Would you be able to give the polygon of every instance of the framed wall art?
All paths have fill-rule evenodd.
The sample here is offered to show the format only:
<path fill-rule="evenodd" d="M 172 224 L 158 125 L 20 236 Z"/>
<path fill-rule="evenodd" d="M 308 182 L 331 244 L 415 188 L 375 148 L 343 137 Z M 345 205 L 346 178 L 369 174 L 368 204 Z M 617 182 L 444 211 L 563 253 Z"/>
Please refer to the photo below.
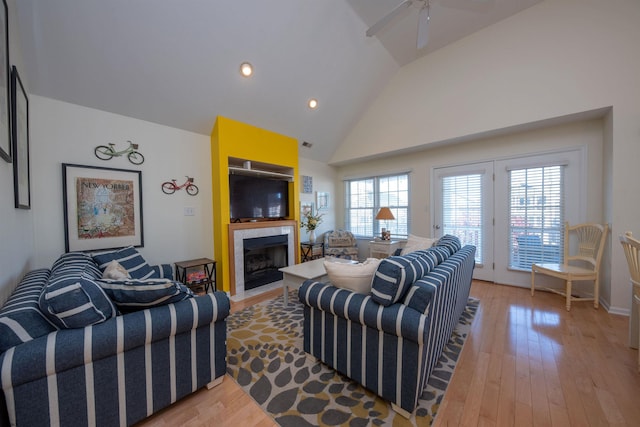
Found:
<path fill-rule="evenodd" d="M 300 204 L 300 209 L 301 221 L 308 214 L 313 214 L 313 210 L 314 206 L 313 202 L 305 202 L 301 201 Z"/>
<path fill-rule="evenodd" d="M 318 192 L 320 191 L 316 192 L 316 206 L 318 210 L 325 209 L 329 208 L 329 193 L 327 192 Z"/>
<path fill-rule="evenodd" d="M 303 193 L 307 193 L 308 194 L 313 193 L 313 178 L 310 176 L 302 176 L 303 188 Z"/>
<path fill-rule="evenodd" d="M 63 196 L 65 239 L 65 251 L 90 251 L 116 248 L 126 246 L 143 246 L 142 190 L 141 171 L 109 168 L 71 164 L 62 164 L 63 182 Z"/>
<path fill-rule="evenodd" d="M 11 87 L 9 62 L 8 19 L 8 10 L 6 0 L 2 0 L 2 5 L 0 5 L 0 157 L 8 162 L 12 162 L 12 154 L 11 150 L 12 146 L 11 139 L 10 122 L 10 87 Z"/>
<path fill-rule="evenodd" d="M 14 189 L 15 207 L 22 209 L 30 209 L 30 180 L 29 137 L 29 107 L 27 94 L 23 86 L 15 65 L 12 70 L 11 87 L 11 106 L 13 159 Z"/>

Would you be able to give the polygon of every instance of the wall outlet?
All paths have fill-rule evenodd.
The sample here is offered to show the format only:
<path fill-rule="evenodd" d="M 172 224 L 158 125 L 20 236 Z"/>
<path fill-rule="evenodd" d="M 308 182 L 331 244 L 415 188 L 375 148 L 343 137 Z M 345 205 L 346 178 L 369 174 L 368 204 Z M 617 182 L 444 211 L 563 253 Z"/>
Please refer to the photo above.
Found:
<path fill-rule="evenodd" d="M 195 216 L 195 208 L 193 207 L 184 207 L 184 216 Z"/>

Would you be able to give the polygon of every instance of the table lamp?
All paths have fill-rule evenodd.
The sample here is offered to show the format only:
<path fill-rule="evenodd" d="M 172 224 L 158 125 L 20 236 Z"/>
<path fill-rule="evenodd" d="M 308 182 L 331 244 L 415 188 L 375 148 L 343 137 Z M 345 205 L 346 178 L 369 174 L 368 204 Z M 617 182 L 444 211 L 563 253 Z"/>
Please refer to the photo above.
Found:
<path fill-rule="evenodd" d="M 395 220 L 395 218 L 389 207 L 382 207 L 378 212 L 375 218 L 377 220 L 384 220 L 386 221 L 391 220 Z M 382 240 L 390 240 L 390 232 L 386 228 L 382 228 Z"/>

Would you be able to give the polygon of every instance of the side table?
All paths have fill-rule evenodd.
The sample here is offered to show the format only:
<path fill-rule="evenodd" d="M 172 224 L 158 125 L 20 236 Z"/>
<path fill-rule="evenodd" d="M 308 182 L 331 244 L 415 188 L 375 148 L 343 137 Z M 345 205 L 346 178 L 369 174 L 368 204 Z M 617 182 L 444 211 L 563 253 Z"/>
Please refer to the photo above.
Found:
<path fill-rule="evenodd" d="M 175 262 L 176 274 L 176 279 L 191 289 L 195 289 L 204 288 L 204 292 L 208 294 L 210 287 L 212 291 L 216 291 L 216 261 L 206 258 L 199 258 L 190 260 Z"/>
<path fill-rule="evenodd" d="M 386 258 L 393 255 L 394 253 L 399 247 L 400 242 L 391 240 L 375 240 L 369 242 L 370 254 L 370 258 Z"/>
<path fill-rule="evenodd" d="M 300 242 L 301 262 L 309 261 L 324 257 L 324 242 L 313 242 L 315 243 L 307 242 Z"/>

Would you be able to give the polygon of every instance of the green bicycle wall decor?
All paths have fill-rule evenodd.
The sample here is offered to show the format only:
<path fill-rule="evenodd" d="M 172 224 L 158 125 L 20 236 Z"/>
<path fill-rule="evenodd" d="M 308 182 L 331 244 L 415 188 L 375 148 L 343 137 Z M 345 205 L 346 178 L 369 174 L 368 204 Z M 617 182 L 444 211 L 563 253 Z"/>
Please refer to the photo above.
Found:
<path fill-rule="evenodd" d="M 108 146 L 103 145 L 97 146 L 94 150 L 96 157 L 102 160 L 109 160 L 114 157 L 119 157 L 125 155 L 127 155 L 128 160 L 132 163 L 136 165 L 141 165 L 144 161 L 144 157 L 141 153 L 137 151 L 138 147 L 138 144 L 135 144 L 130 141 L 126 141 L 130 144 L 125 150 L 118 151 L 114 148 L 115 144 L 113 143 L 108 143 Z"/>

